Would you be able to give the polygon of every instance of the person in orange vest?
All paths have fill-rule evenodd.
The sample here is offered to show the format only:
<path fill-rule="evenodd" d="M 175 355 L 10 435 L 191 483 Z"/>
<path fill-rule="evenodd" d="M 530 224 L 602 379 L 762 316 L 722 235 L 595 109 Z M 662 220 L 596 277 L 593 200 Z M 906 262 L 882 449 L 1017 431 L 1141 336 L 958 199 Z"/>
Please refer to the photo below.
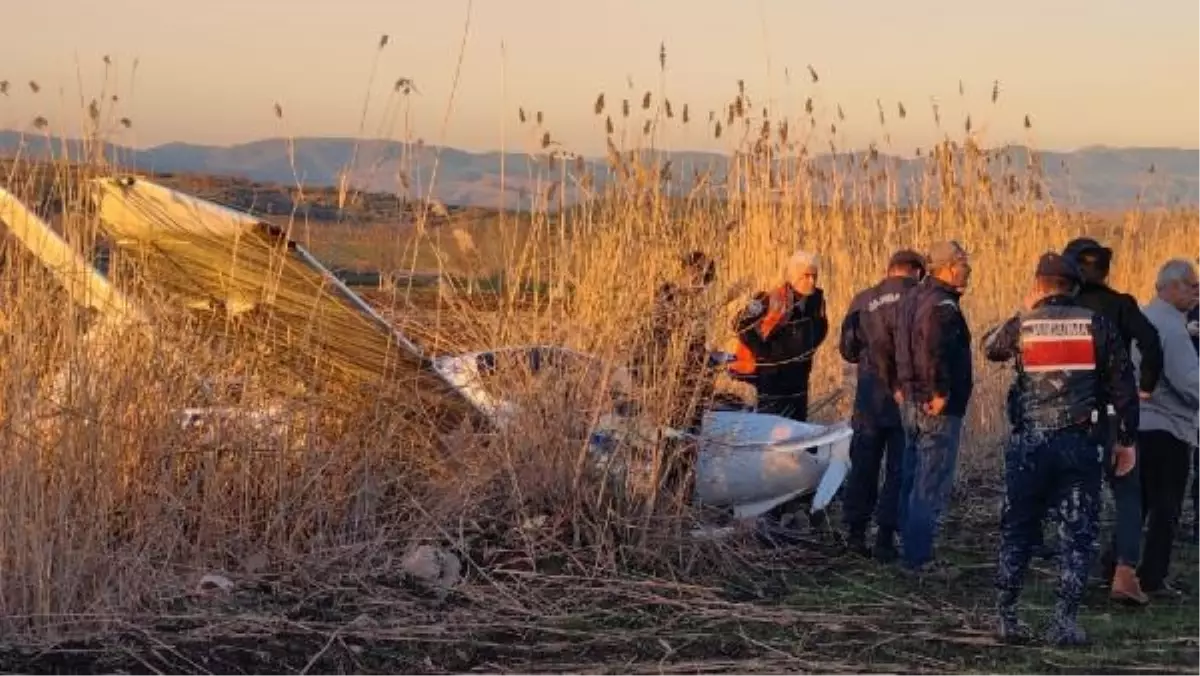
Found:
<path fill-rule="evenodd" d="M 819 263 L 817 255 L 799 250 L 787 262 L 784 269 L 784 284 L 770 291 L 758 293 L 736 319 L 734 326 L 738 340 L 734 361 L 729 368 L 736 377 L 754 385 L 758 394 L 758 411 L 781 416 L 804 422 L 808 416 L 809 384 L 814 354 L 827 338 L 829 327 L 823 290 L 817 286 Z"/>

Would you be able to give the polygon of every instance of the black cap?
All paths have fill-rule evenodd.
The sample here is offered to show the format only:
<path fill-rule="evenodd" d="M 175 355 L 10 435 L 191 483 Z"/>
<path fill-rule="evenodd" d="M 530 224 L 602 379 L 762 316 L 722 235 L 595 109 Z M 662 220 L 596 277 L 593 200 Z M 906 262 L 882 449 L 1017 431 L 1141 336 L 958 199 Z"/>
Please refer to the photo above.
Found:
<path fill-rule="evenodd" d="M 1062 251 L 1062 255 L 1078 263 L 1081 256 L 1086 253 L 1100 254 L 1103 258 L 1110 258 L 1112 253 L 1111 249 L 1102 245 L 1095 239 L 1084 237 L 1080 237 L 1070 241 Z"/>
<path fill-rule="evenodd" d="M 1039 258 L 1036 269 L 1036 277 L 1053 277 L 1067 280 L 1077 284 L 1082 281 L 1080 270 L 1074 261 L 1060 254 L 1048 251 Z"/>
<path fill-rule="evenodd" d="M 908 266 L 919 270 L 923 272 L 926 268 L 926 262 L 924 256 L 913 250 L 905 249 L 894 252 L 889 259 L 888 266 L 889 269 L 900 266 Z"/>

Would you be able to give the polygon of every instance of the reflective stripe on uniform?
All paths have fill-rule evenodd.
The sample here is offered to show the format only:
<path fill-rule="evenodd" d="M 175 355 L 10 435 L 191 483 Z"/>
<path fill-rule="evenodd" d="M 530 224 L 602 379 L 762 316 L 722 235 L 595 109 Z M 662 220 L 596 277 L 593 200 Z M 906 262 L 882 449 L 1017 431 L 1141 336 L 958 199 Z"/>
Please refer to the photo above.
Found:
<path fill-rule="evenodd" d="M 1022 322 L 1021 351 L 1023 369 L 1028 372 L 1069 371 L 1091 371 L 1096 369 L 1096 353 L 1094 340 L 1091 331 L 1091 319 L 1030 319 Z"/>

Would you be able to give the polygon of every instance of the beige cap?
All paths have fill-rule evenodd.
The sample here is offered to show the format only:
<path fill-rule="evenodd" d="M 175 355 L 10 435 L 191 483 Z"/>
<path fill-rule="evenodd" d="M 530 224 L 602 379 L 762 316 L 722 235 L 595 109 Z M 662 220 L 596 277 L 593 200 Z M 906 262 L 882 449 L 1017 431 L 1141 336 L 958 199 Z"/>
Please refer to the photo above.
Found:
<path fill-rule="evenodd" d="M 949 240 L 936 243 L 931 247 L 928 258 L 929 268 L 933 270 L 947 267 L 959 262 L 965 262 L 968 258 L 968 254 L 958 241 L 954 240 Z"/>

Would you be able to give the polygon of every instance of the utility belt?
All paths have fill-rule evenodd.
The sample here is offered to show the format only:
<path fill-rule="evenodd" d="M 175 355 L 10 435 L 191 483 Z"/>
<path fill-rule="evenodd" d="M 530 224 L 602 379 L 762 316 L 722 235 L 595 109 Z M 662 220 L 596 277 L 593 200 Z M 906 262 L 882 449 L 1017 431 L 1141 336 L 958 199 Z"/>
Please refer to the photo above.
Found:
<path fill-rule="evenodd" d="M 1108 436 L 1107 421 L 1115 420 L 1115 417 L 1104 417 L 1100 411 L 1094 409 L 1084 413 L 1064 411 L 1060 415 L 1043 417 L 1038 420 L 1027 415 L 1022 416 L 1021 423 L 1018 427 L 1019 431 L 1040 435 L 1048 435 L 1074 431 L 1084 433 L 1091 439 L 1102 439 Z"/>

